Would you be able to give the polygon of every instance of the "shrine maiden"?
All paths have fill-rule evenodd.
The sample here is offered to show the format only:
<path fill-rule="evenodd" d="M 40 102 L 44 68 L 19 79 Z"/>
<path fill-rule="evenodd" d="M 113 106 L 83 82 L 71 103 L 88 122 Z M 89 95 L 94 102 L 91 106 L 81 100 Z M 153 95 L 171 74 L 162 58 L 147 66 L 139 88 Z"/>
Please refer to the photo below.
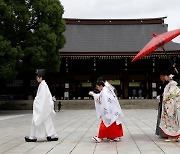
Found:
<path fill-rule="evenodd" d="M 102 78 L 98 78 L 96 85 L 96 87 L 100 92 L 98 95 L 91 91 L 90 90 L 89 95 L 93 96 L 95 101 L 95 105 L 97 116 L 101 121 L 101 122 L 98 135 L 91 138 L 96 142 L 101 142 L 101 140 L 105 138 L 110 140 L 113 141 L 119 141 L 121 136 L 123 136 L 122 121 L 123 114 L 117 97 L 114 91 L 115 91 L 114 87 Z"/>

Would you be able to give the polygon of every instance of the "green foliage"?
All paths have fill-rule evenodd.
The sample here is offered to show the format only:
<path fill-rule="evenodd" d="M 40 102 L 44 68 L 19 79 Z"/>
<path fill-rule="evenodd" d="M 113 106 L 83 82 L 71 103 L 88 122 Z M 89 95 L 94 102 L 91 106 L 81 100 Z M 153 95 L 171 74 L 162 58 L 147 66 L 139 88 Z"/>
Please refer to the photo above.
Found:
<path fill-rule="evenodd" d="M 33 71 L 37 68 L 44 68 L 50 72 L 58 72 L 60 68 L 60 58 L 58 54 L 58 50 L 64 46 L 65 42 L 65 38 L 62 33 L 65 31 L 65 23 L 62 17 L 64 10 L 59 0 L 0 0 L 0 78 L 14 78 L 20 66 L 23 71 Z"/>
<path fill-rule="evenodd" d="M 16 48 L 12 48 L 11 45 L 10 41 L 6 40 L 0 35 L 0 80 L 7 79 L 5 80 L 10 80 L 14 78 L 16 74 L 15 68 L 16 62 L 16 58 L 19 57 L 18 50 Z"/>

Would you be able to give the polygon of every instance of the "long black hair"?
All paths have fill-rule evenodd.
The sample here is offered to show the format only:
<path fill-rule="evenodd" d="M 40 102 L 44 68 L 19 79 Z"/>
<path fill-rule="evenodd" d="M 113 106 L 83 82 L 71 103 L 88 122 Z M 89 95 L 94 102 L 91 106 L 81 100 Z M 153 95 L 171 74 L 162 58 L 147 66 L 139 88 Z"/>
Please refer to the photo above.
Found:
<path fill-rule="evenodd" d="M 105 84 L 104 86 L 105 80 L 103 77 L 99 77 L 97 80 L 96 85 L 101 86 L 103 86 L 104 88 Z"/>

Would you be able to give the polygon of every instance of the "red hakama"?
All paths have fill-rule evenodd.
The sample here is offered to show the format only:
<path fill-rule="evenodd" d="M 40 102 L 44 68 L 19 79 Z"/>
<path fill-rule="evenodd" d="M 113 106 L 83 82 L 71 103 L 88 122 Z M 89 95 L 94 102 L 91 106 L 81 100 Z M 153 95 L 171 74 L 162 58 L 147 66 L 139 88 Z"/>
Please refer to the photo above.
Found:
<path fill-rule="evenodd" d="M 122 126 L 121 124 L 117 125 L 116 126 L 116 122 L 115 122 L 111 125 L 108 127 L 105 126 L 103 122 L 103 120 L 100 125 L 99 131 L 98 138 L 107 138 L 112 139 L 118 137 L 122 137 L 123 135 L 123 131 Z"/>

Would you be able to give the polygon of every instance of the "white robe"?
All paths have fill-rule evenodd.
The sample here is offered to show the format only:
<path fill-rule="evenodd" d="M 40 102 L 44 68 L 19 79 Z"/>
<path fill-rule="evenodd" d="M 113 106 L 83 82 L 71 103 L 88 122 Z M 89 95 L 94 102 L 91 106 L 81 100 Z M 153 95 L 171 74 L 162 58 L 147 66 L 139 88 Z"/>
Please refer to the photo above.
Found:
<path fill-rule="evenodd" d="M 49 89 L 48 86 L 44 80 L 39 84 L 39 85 L 36 97 L 35 98 L 33 105 L 33 113 L 32 124 L 31 129 L 30 138 L 43 138 L 47 136 L 56 136 L 56 132 L 52 121 L 52 116 L 55 115 L 54 107 L 54 103 Z"/>
<path fill-rule="evenodd" d="M 122 123 L 122 120 L 123 114 L 118 100 L 117 97 L 114 92 L 114 89 L 106 80 L 105 85 L 102 90 L 99 94 L 93 94 L 93 96 L 95 101 L 95 105 L 97 116 L 97 117 L 101 119 L 106 127 L 108 127 L 115 122 L 116 122 L 117 126 L 118 125 Z"/>

